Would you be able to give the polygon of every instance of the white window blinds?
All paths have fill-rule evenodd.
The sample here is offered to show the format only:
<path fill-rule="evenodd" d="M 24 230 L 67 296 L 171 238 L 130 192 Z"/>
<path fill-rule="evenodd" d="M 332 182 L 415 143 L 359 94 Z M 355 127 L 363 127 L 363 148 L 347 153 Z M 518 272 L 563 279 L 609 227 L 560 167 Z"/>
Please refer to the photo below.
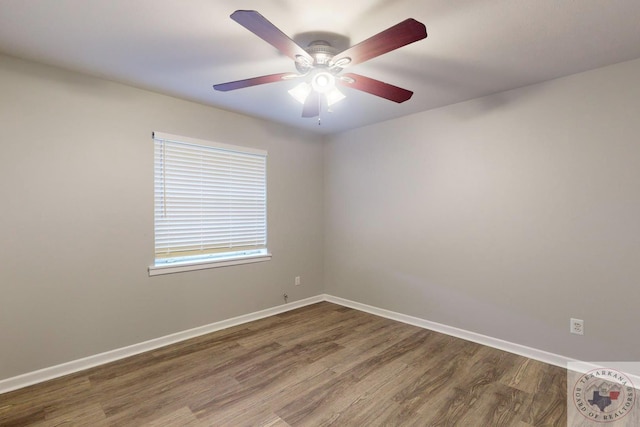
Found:
<path fill-rule="evenodd" d="M 266 249 L 267 236 L 266 187 L 266 151 L 214 143 L 154 132 L 153 136 L 155 149 L 154 163 L 155 233 L 155 252 L 156 264 L 201 258 L 205 259 L 227 253 L 236 253 Z"/>

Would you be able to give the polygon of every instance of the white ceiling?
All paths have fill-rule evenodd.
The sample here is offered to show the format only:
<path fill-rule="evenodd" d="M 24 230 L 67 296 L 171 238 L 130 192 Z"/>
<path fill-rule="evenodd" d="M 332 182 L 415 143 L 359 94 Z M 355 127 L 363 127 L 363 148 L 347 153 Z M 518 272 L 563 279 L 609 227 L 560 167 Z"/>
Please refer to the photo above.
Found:
<path fill-rule="evenodd" d="M 619 62 L 640 58 L 640 0 L 324 0 L 320 2 L 285 0 L 242 1 L 234 0 L 0 0 L 0 52 L 59 66 L 218 107 L 322 133 L 333 133 Z M 236 8 L 257 10 L 290 37 L 312 31 L 332 32 L 346 36 L 355 44 L 409 17 L 425 23 L 428 38 L 348 69 L 354 72 L 415 91 L 412 100 L 399 104 L 351 89 L 344 89 L 347 98 L 334 106 L 332 114 L 323 111 L 321 127 L 315 119 L 301 118 L 301 106 L 286 93 L 296 82 L 286 81 L 227 92 L 213 91 L 213 84 L 281 72 L 295 72 L 293 61 L 228 17 Z"/>

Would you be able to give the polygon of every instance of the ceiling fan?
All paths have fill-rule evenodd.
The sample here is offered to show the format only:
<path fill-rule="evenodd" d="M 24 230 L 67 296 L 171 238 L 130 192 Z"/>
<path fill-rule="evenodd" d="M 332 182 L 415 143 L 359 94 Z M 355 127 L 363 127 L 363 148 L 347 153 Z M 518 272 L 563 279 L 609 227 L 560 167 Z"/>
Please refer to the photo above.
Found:
<path fill-rule="evenodd" d="M 279 73 L 213 85 L 214 89 L 220 91 L 229 91 L 263 84 L 295 79 L 304 80 L 288 92 L 303 105 L 302 117 L 319 117 L 323 95 L 328 107 L 346 97 L 335 87 L 339 85 L 358 90 L 399 103 L 406 101 L 411 98 L 413 92 L 375 79 L 352 73 L 340 73 L 343 69 L 363 62 L 427 37 L 425 25 L 411 18 L 401 22 L 341 52 L 323 40 L 312 41 L 306 48 L 300 46 L 259 13 L 252 10 L 237 10 L 229 17 L 273 46 L 294 61 L 298 73 Z"/>

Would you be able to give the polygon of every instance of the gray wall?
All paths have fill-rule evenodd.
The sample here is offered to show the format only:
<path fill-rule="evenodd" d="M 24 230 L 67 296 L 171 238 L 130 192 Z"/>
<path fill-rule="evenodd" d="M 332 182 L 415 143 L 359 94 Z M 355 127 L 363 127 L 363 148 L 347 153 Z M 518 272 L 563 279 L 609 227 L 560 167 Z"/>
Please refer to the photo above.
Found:
<path fill-rule="evenodd" d="M 10 377 L 281 304 L 283 291 L 294 301 L 323 292 L 579 359 L 639 359 L 640 349 L 635 339 L 638 320 L 640 261 L 640 120 L 640 61 L 629 62 L 352 131 L 325 140 L 289 128 L 71 72 L 0 56 L 0 260 L 0 379 Z M 148 278 L 146 268 L 153 260 L 152 142 L 149 134 L 155 130 L 269 150 L 269 246 L 275 257 L 269 262 Z M 585 337 L 568 334 L 569 316 L 586 320 Z M 293 287 L 295 275 L 302 276 L 303 286 Z"/>
<path fill-rule="evenodd" d="M 640 59 L 351 131 L 332 138 L 325 148 L 325 289 L 326 293 L 582 360 L 640 360 L 638 339 L 640 293 Z M 570 316 L 585 319 L 585 337 L 568 333 Z"/>
<path fill-rule="evenodd" d="M 323 173 L 322 139 L 281 126 L 87 76 L 0 56 L 0 261 L 0 379 L 10 377 L 281 304 L 283 291 L 288 293 L 292 301 L 323 293 L 322 211 Z M 146 268 L 153 262 L 153 130 L 268 150 L 269 247 L 274 257 L 268 262 L 169 275 L 149 278 Z M 293 287 L 295 275 L 302 276 L 303 286 Z"/>

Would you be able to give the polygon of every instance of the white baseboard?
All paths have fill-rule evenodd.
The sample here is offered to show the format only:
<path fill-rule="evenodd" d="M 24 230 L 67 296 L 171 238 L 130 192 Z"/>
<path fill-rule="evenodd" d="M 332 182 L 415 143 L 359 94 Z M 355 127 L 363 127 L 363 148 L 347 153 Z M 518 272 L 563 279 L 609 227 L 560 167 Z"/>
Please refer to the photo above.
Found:
<path fill-rule="evenodd" d="M 626 362 L 586 362 L 518 344 L 492 337 L 442 324 L 372 306 L 325 294 L 323 300 L 329 302 L 415 326 L 434 331 L 505 351 L 565 369 L 569 368 L 574 371 L 581 373 L 586 373 L 591 370 L 600 369 L 616 368 L 618 364 L 623 364 Z M 640 375 L 636 373 L 639 367 L 634 366 L 635 372 L 623 368 L 619 369 L 630 378 L 634 388 L 640 390 Z"/>
<path fill-rule="evenodd" d="M 438 332 L 498 349 L 523 356 L 546 363 L 564 368 L 566 368 L 568 362 L 577 362 L 576 360 L 559 355 L 484 335 L 438 323 L 407 315 L 337 297 L 329 295 L 325 295 L 325 301 L 331 302 L 379 316 Z"/>
<path fill-rule="evenodd" d="M 556 354 L 438 323 L 345 299 L 326 294 L 324 294 L 221 321 L 121 348 L 6 379 L 0 381 L 0 394 L 111 362 L 213 332 L 264 318 L 319 302 L 326 301 L 382 317 L 434 331 L 516 354 L 566 369 L 570 362 L 574 366 L 581 361 Z M 631 378 L 636 388 L 640 385 L 640 377 L 632 375 Z M 597 367 L 588 364 L 584 366 Z"/>
<path fill-rule="evenodd" d="M 308 305 L 324 301 L 324 295 L 316 296 L 278 306 L 252 313 L 232 318 L 202 326 L 121 348 L 90 356 L 6 379 L 0 381 L 0 394 L 77 372 L 162 347 L 213 332 L 296 309 Z"/>

